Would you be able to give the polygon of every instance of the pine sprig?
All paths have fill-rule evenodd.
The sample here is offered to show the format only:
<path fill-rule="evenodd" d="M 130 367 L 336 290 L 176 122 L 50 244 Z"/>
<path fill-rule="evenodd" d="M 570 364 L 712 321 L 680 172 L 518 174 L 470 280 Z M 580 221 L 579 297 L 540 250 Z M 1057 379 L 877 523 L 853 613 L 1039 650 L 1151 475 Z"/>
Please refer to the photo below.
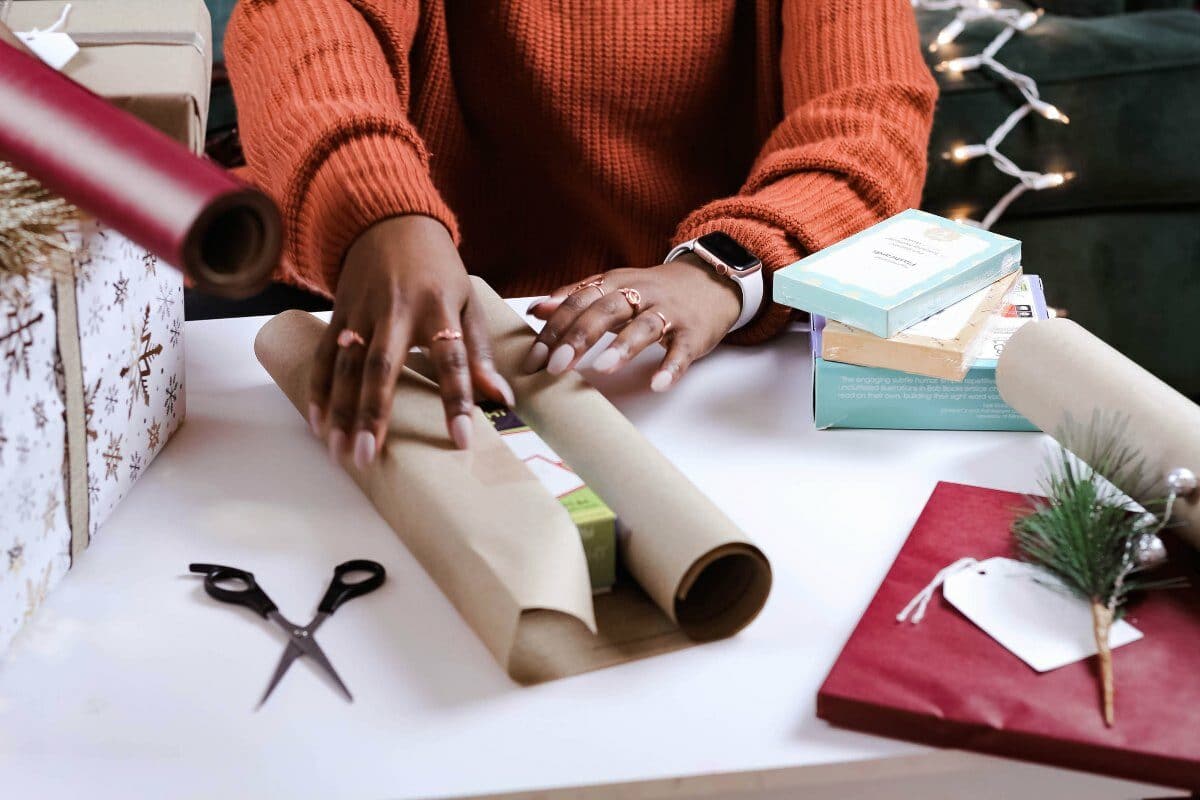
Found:
<path fill-rule="evenodd" d="M 69 251 L 69 247 L 61 232 L 61 227 L 77 217 L 77 210 L 65 200 L 50 193 L 38 181 L 0 160 L 0 274 L 25 275 L 40 270 L 53 269 L 55 265 L 66 260 L 47 258 L 53 251 Z"/>
<path fill-rule="evenodd" d="M 1119 618 L 1131 593 L 1183 585 L 1181 580 L 1145 580 L 1135 576 L 1144 569 L 1135 559 L 1135 544 L 1142 535 L 1159 530 L 1169 512 L 1168 498 L 1160 497 L 1162 480 L 1150 472 L 1138 450 L 1126 444 L 1126 425 L 1122 419 L 1096 415 L 1085 428 L 1069 420 L 1058 438 L 1064 446 L 1050 462 L 1041 486 L 1046 499 L 1034 500 L 1034 511 L 1016 521 L 1013 530 L 1019 556 L 1051 573 L 1071 592 L 1089 602 L 1092 610 L 1095 636 L 1101 664 L 1103 701 L 1106 723 L 1113 724 L 1113 691 L 1111 655 L 1107 640 L 1112 622 Z M 1142 498 L 1142 510 L 1134 511 L 1125 495 Z M 1153 515 L 1152 525 L 1147 526 L 1147 514 Z M 1125 496 L 1113 487 L 1123 487 Z"/>

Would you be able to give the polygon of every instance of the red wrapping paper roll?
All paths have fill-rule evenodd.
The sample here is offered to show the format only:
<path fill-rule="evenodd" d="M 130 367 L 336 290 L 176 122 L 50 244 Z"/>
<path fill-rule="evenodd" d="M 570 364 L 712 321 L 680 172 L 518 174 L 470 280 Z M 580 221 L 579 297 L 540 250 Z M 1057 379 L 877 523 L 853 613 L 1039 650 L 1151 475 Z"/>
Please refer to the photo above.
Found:
<path fill-rule="evenodd" d="M 160 258 L 183 269 L 199 290 L 227 297 L 245 297 L 266 286 L 278 260 L 282 239 L 280 214 L 271 199 L 207 159 L 196 156 L 158 130 L 115 107 L 82 86 L 0 40 L 0 157 L 39 180 L 42 184 Z"/>

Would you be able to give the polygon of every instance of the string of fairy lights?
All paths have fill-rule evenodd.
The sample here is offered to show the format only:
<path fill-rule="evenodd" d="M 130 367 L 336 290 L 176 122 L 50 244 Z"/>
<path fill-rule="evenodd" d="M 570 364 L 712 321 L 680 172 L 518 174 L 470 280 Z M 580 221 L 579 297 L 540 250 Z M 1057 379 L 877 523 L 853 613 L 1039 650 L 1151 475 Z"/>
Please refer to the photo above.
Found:
<path fill-rule="evenodd" d="M 1042 17 L 1042 11 L 1002 7 L 996 0 L 911 0 L 915 8 L 934 11 L 955 11 L 955 15 L 938 33 L 929 47 L 932 52 L 952 43 L 971 24 L 985 20 L 1000 23 L 1003 28 L 980 53 L 941 61 L 935 66 L 936 71 L 959 75 L 966 72 L 985 69 L 1017 90 L 1024 101 L 983 142 L 957 145 L 942 156 L 958 164 L 987 156 L 997 170 L 1018 181 L 979 221 L 963 218 L 959 221 L 988 229 L 1001 217 L 1014 200 L 1026 192 L 1057 188 L 1076 176 L 1071 172 L 1041 172 L 1023 169 L 998 150 L 1006 136 L 1030 113 L 1059 124 L 1069 124 L 1069 117 L 1058 108 L 1041 97 L 1036 81 L 1030 76 L 1014 71 L 998 60 L 997 54 L 1014 35 L 1031 29 Z"/>

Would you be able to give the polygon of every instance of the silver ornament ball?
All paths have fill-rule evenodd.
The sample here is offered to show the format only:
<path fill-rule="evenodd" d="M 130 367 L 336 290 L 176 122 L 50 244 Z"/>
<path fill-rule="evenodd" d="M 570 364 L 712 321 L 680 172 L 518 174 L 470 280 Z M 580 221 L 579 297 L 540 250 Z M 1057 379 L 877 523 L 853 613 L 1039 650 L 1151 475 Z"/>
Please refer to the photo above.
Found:
<path fill-rule="evenodd" d="M 1135 528 L 1139 530 L 1144 530 L 1157 528 L 1159 524 L 1159 518 L 1154 514 L 1148 511 L 1142 513 L 1135 524 Z"/>
<path fill-rule="evenodd" d="M 1171 470 L 1168 474 L 1166 480 L 1168 487 L 1178 496 L 1187 496 L 1194 492 L 1200 484 L 1195 473 L 1187 468 L 1182 467 Z"/>
<path fill-rule="evenodd" d="M 1135 539 L 1133 545 L 1133 559 L 1137 566 L 1143 568 L 1151 568 L 1159 566 L 1166 562 L 1168 557 L 1166 548 L 1161 538 L 1154 533 L 1143 533 Z"/>

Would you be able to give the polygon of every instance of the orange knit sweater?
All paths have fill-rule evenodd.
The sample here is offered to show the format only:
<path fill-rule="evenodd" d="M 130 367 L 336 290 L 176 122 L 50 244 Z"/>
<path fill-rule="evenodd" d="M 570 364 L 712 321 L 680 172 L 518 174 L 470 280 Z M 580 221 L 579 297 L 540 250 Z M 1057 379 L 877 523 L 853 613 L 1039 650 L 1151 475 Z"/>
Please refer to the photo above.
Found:
<path fill-rule="evenodd" d="M 240 113 L 241 133 L 252 177 L 280 203 L 289 237 L 282 279 L 332 295 L 345 251 L 363 229 L 388 216 L 417 213 L 439 218 L 459 243 L 467 267 L 507 295 L 533 295 L 604 269 L 659 264 L 673 243 L 722 229 L 775 270 L 919 201 L 936 87 L 922 59 L 910 0 L 339 0 L 241 0 L 226 37 L 226 54 Z M 769 305 L 737 338 L 757 341 L 780 329 L 788 312 Z"/>

